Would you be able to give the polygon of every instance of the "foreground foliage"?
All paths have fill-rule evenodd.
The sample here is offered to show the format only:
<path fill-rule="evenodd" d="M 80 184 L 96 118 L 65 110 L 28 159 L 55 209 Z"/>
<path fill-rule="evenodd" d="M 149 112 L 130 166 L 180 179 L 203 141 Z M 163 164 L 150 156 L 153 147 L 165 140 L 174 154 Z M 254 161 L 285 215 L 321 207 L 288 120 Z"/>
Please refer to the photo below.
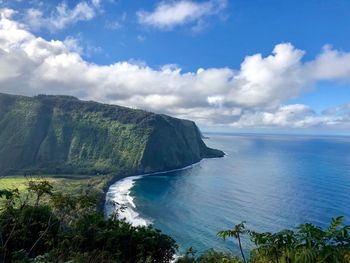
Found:
<path fill-rule="evenodd" d="M 212 249 L 205 252 L 201 255 L 198 257 L 195 256 L 196 253 L 194 252 L 192 248 L 190 248 L 183 257 L 179 258 L 176 262 L 177 263 L 241 263 L 242 261 L 235 256 L 227 252 L 223 252 L 212 250 Z"/>
<path fill-rule="evenodd" d="M 96 212 L 97 195 L 92 192 L 87 192 L 77 196 L 66 195 L 59 192 L 54 192 L 50 182 L 45 181 L 30 181 L 27 190 L 31 198 L 24 198 L 17 189 L 11 190 L 0 190 L 0 195 L 5 201 L 0 212 L 0 262 L 131 262 L 169 262 L 173 257 L 177 248 L 175 241 L 170 237 L 151 227 L 134 227 L 122 220 L 117 220 L 117 214 L 106 220 L 101 212 Z"/>
<path fill-rule="evenodd" d="M 123 220 L 118 220 L 118 210 L 107 220 L 102 213 L 97 212 L 96 205 L 101 196 L 95 188 L 84 188 L 80 194 L 64 194 L 53 187 L 52 182 L 45 180 L 32 180 L 25 188 L 17 189 L 0 189 L 0 262 L 15 262 L 36 263 L 43 262 L 85 262 L 156 263 L 171 262 L 177 250 L 177 245 L 172 238 L 151 227 L 134 227 Z M 241 253 L 239 257 L 230 253 L 211 250 L 197 256 L 195 251 L 191 248 L 181 257 L 177 259 L 176 263 L 242 263 L 246 262 L 255 263 L 350 263 L 350 225 L 345 225 L 343 217 L 333 218 L 328 228 L 324 229 L 309 223 L 300 225 L 294 230 L 283 230 L 276 233 L 268 232 L 260 233 L 246 228 L 245 222 L 240 223 L 231 229 L 219 232 L 217 235 L 225 239 L 234 238 L 237 242 Z M 253 248 L 248 256 L 244 251 L 241 240 L 245 236 L 249 236 Z"/>
<path fill-rule="evenodd" d="M 275 233 L 268 232 L 260 233 L 247 229 L 244 222 L 236 225 L 231 229 L 219 232 L 217 235 L 225 239 L 234 238 L 237 242 L 241 253 L 241 259 L 229 253 L 210 250 L 197 257 L 195 252 L 192 247 L 187 251 L 185 255 L 177 260 L 177 263 L 241 263 L 245 262 L 256 263 L 350 263 L 350 225 L 343 225 L 344 217 L 333 218 L 328 228 L 324 229 L 309 223 L 300 225 L 294 230 L 285 230 Z M 241 240 L 244 235 L 248 235 L 255 246 L 250 252 L 250 257 L 248 260 L 243 251 Z"/>
<path fill-rule="evenodd" d="M 246 229 L 244 222 L 237 225 L 231 230 L 222 231 L 217 234 L 224 238 L 233 237 L 238 241 L 242 256 L 243 262 L 247 262 L 244 255 L 240 240 L 243 235 L 249 235 L 256 248 L 251 251 L 251 255 L 250 262 L 255 263 L 263 263 L 267 262 L 282 263 L 342 263 L 346 263 L 350 262 L 350 225 L 343 225 L 344 217 L 337 217 L 332 220 L 327 230 L 309 223 L 299 225 L 294 231 L 286 229 L 276 233 L 267 232 L 261 233 Z"/>

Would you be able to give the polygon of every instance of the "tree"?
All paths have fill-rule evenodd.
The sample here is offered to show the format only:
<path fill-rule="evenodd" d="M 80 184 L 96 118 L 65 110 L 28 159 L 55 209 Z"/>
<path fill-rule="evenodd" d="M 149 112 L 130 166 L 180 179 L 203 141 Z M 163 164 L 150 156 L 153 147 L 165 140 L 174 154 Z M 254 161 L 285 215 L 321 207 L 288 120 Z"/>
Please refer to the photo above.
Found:
<path fill-rule="evenodd" d="M 251 239 L 258 248 L 253 252 L 253 258 L 257 263 L 259 258 L 265 258 L 266 260 L 278 263 L 281 262 L 292 263 L 296 262 L 311 263 L 317 263 L 321 262 L 332 263 L 350 262 L 349 252 L 350 250 L 349 225 L 343 225 L 344 219 L 343 217 L 337 217 L 332 219 L 330 226 L 325 230 L 320 227 L 310 223 L 302 224 L 297 227 L 295 232 L 291 230 L 285 230 L 275 233 L 268 232 L 262 233 L 251 231 Z"/>
<path fill-rule="evenodd" d="M 3 208 L 0 212 L 0 262 L 123 262 L 127 263 L 142 262 L 154 263 L 171 261 L 177 249 L 176 241 L 151 226 L 147 227 L 135 227 L 123 220 L 119 220 L 115 217 L 106 219 L 103 213 L 96 210 L 96 194 L 88 191 L 84 193 L 73 196 L 55 192 L 49 182 L 45 181 L 36 182 L 30 181 L 27 191 L 35 196 L 20 202 L 21 197 L 18 190 L 0 190 L 0 197 L 4 203 Z M 47 198 L 41 198 L 47 194 Z"/>
<path fill-rule="evenodd" d="M 243 261 L 246 263 L 247 262 L 242 248 L 241 240 L 241 236 L 245 234 L 249 233 L 249 231 L 245 229 L 245 223 L 244 221 L 239 224 L 235 225 L 234 229 L 221 231 L 216 234 L 221 237 L 225 240 L 228 237 L 233 237 L 237 239 L 238 241 L 239 247 Z"/>
<path fill-rule="evenodd" d="M 34 181 L 29 181 L 28 187 L 28 191 L 30 192 L 34 192 L 36 195 L 36 201 L 35 205 L 37 206 L 41 197 L 46 194 L 47 195 L 52 195 L 52 191 L 53 187 L 50 183 L 49 181 L 43 180 L 38 182 Z"/>

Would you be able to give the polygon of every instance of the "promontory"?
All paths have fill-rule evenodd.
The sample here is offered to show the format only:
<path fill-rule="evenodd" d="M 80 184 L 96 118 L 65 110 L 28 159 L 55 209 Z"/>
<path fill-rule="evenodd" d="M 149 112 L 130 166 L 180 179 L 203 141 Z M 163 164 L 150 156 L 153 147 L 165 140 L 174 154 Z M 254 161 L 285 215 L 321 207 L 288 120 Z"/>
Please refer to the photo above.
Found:
<path fill-rule="evenodd" d="M 197 162 L 204 158 L 223 157 L 223 151 L 208 148 L 203 141 L 201 133 L 193 121 L 179 119 L 164 115 L 119 106 L 103 104 L 91 101 L 82 101 L 74 97 L 42 95 L 30 97 L 4 94 L 0 94 L 0 174 L 16 174 L 28 172 L 37 172 L 57 174 L 67 174 L 71 173 L 90 174 L 124 173 L 128 174 L 147 173 L 169 170 L 183 167 Z"/>

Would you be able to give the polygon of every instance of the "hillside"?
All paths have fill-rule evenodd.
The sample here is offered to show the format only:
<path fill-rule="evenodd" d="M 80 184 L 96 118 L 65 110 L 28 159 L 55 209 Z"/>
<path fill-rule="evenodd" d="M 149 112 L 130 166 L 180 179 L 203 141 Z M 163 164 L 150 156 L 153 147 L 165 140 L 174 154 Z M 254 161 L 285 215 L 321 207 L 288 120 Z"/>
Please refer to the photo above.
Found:
<path fill-rule="evenodd" d="M 202 140 L 200 132 L 194 122 L 148 112 L 93 102 L 81 101 L 76 98 L 67 96 L 50 96 L 42 95 L 34 97 L 29 97 L 0 94 L 0 174 L 8 174 L 28 172 L 61 173 L 84 173 L 88 174 L 123 173 L 129 174 L 155 172 L 178 168 L 197 162 L 203 158 L 221 157 L 225 154 L 218 150 L 208 148 Z"/>

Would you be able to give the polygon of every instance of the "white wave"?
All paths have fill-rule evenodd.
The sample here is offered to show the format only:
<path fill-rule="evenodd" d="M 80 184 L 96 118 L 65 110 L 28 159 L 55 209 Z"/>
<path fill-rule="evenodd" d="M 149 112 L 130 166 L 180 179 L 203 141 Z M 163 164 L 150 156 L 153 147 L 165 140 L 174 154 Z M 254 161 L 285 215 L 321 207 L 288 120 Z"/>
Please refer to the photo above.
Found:
<path fill-rule="evenodd" d="M 141 217 L 139 213 L 137 212 L 135 203 L 132 196 L 130 195 L 132 187 L 134 186 L 136 180 L 142 178 L 142 176 L 131 176 L 118 181 L 110 187 L 106 195 L 106 199 L 105 210 L 106 216 L 111 216 L 115 211 L 115 209 L 121 209 L 119 208 L 124 207 L 118 214 L 118 219 L 124 219 L 128 222 L 134 226 L 145 226 L 150 225 L 151 221 Z"/>
<path fill-rule="evenodd" d="M 119 211 L 118 216 L 119 219 L 124 219 L 128 222 L 134 226 L 146 226 L 152 223 L 152 221 L 148 219 L 144 218 L 137 212 L 137 208 L 134 202 L 134 199 L 131 195 L 131 190 L 135 183 L 135 181 L 145 176 L 150 175 L 162 174 L 177 171 L 188 169 L 199 163 L 200 162 L 187 166 L 183 168 L 160 172 L 151 173 L 134 176 L 127 177 L 118 181 L 110 186 L 106 195 L 105 210 L 105 214 L 108 218 L 114 213 L 116 209 L 124 208 L 123 210 Z"/>

